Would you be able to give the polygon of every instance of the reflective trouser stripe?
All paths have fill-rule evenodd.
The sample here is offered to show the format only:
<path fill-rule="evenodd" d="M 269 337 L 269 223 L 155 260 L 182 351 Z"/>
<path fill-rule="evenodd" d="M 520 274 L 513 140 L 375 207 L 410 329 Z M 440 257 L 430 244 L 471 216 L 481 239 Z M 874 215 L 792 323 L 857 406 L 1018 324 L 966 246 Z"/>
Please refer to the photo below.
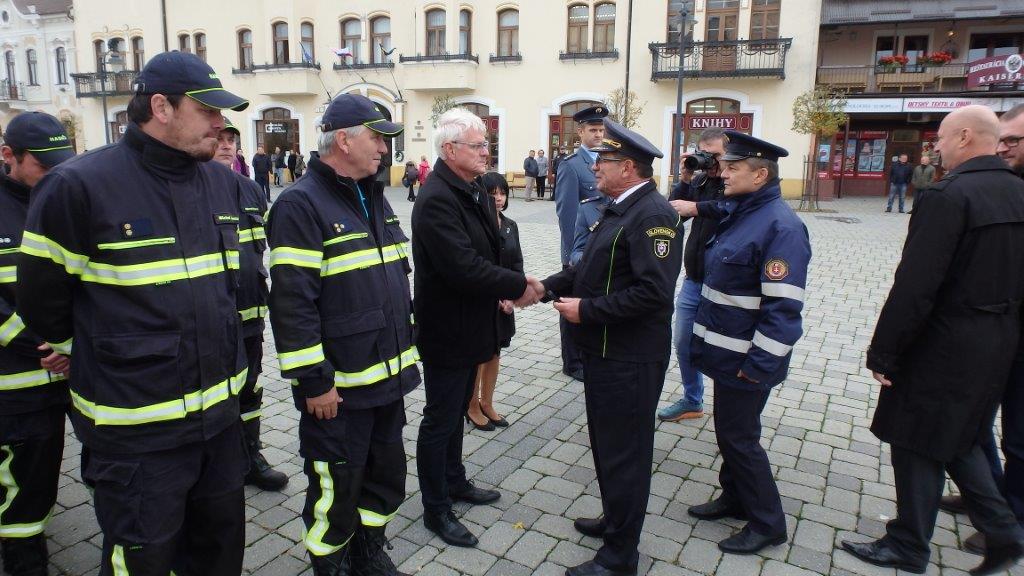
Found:
<path fill-rule="evenodd" d="M 335 372 L 335 385 L 339 387 L 353 387 L 367 385 L 375 383 L 397 374 L 416 363 L 420 358 L 416 346 L 412 346 L 399 355 L 385 362 L 381 362 L 359 372 L 350 373 L 342 372 Z"/>
<path fill-rule="evenodd" d="M 386 516 L 376 512 L 361 508 L 357 508 L 357 510 L 360 515 L 362 525 L 370 527 L 383 527 L 394 518 L 397 513 L 397 510 Z"/>
<path fill-rule="evenodd" d="M 315 504 L 313 510 L 313 525 L 303 534 L 303 540 L 310 553 L 317 556 L 325 556 L 338 551 L 348 544 L 351 537 L 339 545 L 332 545 L 325 543 L 323 539 L 330 527 L 329 512 L 334 503 L 334 484 L 328 462 L 313 461 L 313 468 L 319 479 L 320 497 Z"/>
<path fill-rule="evenodd" d="M 0 346 L 6 346 L 24 330 L 25 324 L 17 313 L 13 313 L 0 327 Z"/>
<path fill-rule="evenodd" d="M 0 488 L 3 488 L 4 498 L 0 505 L 0 538 L 26 538 L 42 533 L 51 518 L 52 510 L 48 511 L 44 518 L 35 522 L 12 524 L 4 524 L 3 519 L 4 515 L 14 502 L 20 492 L 19 487 L 12 471 L 13 462 L 15 455 L 12 447 L 8 445 L 0 445 Z"/>
<path fill-rule="evenodd" d="M 128 571 L 124 554 L 124 550 L 123 546 L 118 544 L 113 546 L 113 549 L 111 557 L 111 562 L 114 576 L 129 576 L 129 571 Z"/>
<path fill-rule="evenodd" d="M 376 247 L 352 252 L 324 260 L 321 267 L 321 276 L 329 276 L 351 271 L 361 269 L 396 261 L 406 256 L 408 251 L 403 242 L 381 247 L 379 251 Z"/>
<path fill-rule="evenodd" d="M 240 317 L 243 322 L 265 317 L 267 313 L 268 309 L 266 306 L 256 306 L 247 309 L 241 310 L 239 312 Z"/>
<path fill-rule="evenodd" d="M 261 417 L 262 413 L 261 409 L 257 409 L 257 410 L 240 414 L 241 421 L 247 422 Z"/>
<path fill-rule="evenodd" d="M 51 373 L 44 369 L 40 369 L 20 373 L 10 374 L 0 374 L 0 391 L 6 391 L 22 389 L 46 385 L 52 382 L 62 381 L 66 379 L 62 374 L 57 374 Z"/>
<path fill-rule="evenodd" d="M 190 393 L 181 398 L 156 404 L 134 408 L 127 408 L 99 405 L 84 398 L 72 390 L 71 395 L 74 407 L 84 416 L 94 421 L 94 425 L 135 425 L 186 418 L 188 413 L 209 409 L 238 393 L 245 381 L 249 369 L 245 368 L 238 374 L 206 389 Z"/>
<path fill-rule="evenodd" d="M 281 352 L 278 357 L 281 370 L 286 371 L 301 367 L 319 364 L 326 360 L 321 342 L 312 346 L 299 350 L 287 352 Z"/>
<path fill-rule="evenodd" d="M 16 282 L 16 266 L 0 266 L 0 284 L 8 283 L 12 283 Z"/>

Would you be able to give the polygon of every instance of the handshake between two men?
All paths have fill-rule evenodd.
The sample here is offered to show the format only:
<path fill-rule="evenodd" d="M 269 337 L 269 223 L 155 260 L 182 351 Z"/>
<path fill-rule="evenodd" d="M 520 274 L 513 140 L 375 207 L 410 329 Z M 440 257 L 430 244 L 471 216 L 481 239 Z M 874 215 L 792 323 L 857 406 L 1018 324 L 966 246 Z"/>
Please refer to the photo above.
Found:
<path fill-rule="evenodd" d="M 521 309 L 542 301 L 547 296 L 553 303 L 554 308 L 568 321 L 575 324 L 580 322 L 579 314 L 580 298 L 559 298 L 552 293 L 548 293 L 543 283 L 537 278 L 531 275 L 526 275 L 527 285 L 522 296 L 510 304 Z M 507 301 L 503 301 L 502 305 L 503 311 L 507 305 Z"/>

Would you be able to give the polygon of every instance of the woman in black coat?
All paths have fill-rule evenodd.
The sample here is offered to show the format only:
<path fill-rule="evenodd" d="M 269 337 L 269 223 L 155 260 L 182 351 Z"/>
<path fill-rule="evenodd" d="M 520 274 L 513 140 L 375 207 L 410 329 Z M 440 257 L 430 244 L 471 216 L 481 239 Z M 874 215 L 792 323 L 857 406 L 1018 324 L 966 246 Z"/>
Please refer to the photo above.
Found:
<path fill-rule="evenodd" d="M 522 273 L 524 271 L 522 251 L 516 222 L 503 214 L 508 204 L 509 187 L 505 178 L 498 173 L 490 172 L 479 177 L 480 185 L 494 198 L 500 241 L 500 266 Z M 498 427 L 508 427 L 508 422 L 495 411 L 492 403 L 498 375 L 500 360 L 498 353 L 493 358 L 479 365 L 475 387 L 465 416 L 478 430 L 491 431 Z M 514 309 L 512 302 L 508 300 L 499 301 L 500 312 L 498 323 L 499 341 L 501 348 L 508 348 L 515 332 Z"/>

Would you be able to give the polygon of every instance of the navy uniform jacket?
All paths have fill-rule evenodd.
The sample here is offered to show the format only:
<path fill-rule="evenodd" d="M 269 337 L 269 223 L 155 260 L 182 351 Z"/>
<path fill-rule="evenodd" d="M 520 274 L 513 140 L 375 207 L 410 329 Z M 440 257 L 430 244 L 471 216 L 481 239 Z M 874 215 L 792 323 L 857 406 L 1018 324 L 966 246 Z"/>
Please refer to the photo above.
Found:
<path fill-rule="evenodd" d="M 76 157 L 56 166 L 34 189 L 18 264 L 18 308 L 28 326 L 43 339 L 68 349 L 74 337 L 71 371 L 72 422 L 83 444 L 99 452 L 139 453 L 163 450 L 210 439 L 240 420 L 237 395 L 246 379 L 247 365 L 236 302 L 239 269 L 238 206 L 235 175 L 216 162 L 201 162 L 148 136 L 133 123 L 119 142 Z"/>
<path fill-rule="evenodd" d="M 584 353 L 619 361 L 642 362 L 668 361 L 670 351 L 674 288 L 681 267 L 683 231 L 678 214 L 658 192 L 652 180 L 619 203 L 609 205 L 591 235 L 579 264 L 543 280 L 545 288 L 557 295 L 581 298 L 579 313 L 581 322 L 572 326 L 577 345 Z"/>
<path fill-rule="evenodd" d="M 240 211 L 239 234 L 240 248 L 240 281 L 237 298 L 238 311 L 242 320 L 243 334 L 245 338 L 262 337 L 264 330 L 264 318 L 267 314 L 269 290 L 267 284 L 269 273 L 263 261 L 267 246 L 264 222 L 267 211 L 267 198 L 257 183 L 241 174 L 235 173 Z"/>
<path fill-rule="evenodd" d="M 315 158 L 304 176 L 283 193 L 271 208 L 268 225 L 272 287 L 270 298 L 271 319 L 282 375 L 293 380 L 293 398 L 300 409 L 305 410 L 304 399 L 319 396 L 336 386 L 346 408 L 359 409 L 382 406 L 400 399 L 419 384 L 418 352 L 414 342 L 414 325 L 408 277 L 410 270 L 408 240 L 384 195 L 374 192 L 375 175 L 357 182 L 337 175 L 331 167 Z M 367 218 L 358 195 L 357 185 L 366 199 Z"/>
<path fill-rule="evenodd" d="M 779 184 L 776 179 L 754 193 L 736 197 L 735 209 L 721 222 L 705 253 L 704 281 L 691 342 L 691 355 L 699 369 L 720 384 L 743 388 L 766 389 L 781 383 L 787 374 L 793 347 L 802 334 L 801 315 L 811 249 L 806 227 L 782 198 Z M 738 378 L 739 370 L 759 384 Z"/>
<path fill-rule="evenodd" d="M 570 265 L 577 265 L 581 259 L 591 232 L 591 228 L 599 221 L 604 209 L 611 201 L 603 195 L 598 195 L 581 201 L 578 211 L 570 260 Z"/>
<path fill-rule="evenodd" d="M 63 375 L 50 373 L 41 367 L 39 359 L 45 355 L 36 348 L 44 341 L 29 330 L 16 312 L 15 284 L 17 280 L 16 262 L 29 203 L 30 188 L 4 175 L 0 175 L 0 416 L 31 413 L 54 405 L 68 402 L 67 384 Z"/>
<path fill-rule="evenodd" d="M 581 201 L 598 195 L 595 176 L 593 172 L 593 161 L 587 151 L 579 150 L 560 163 L 558 168 L 555 191 L 556 207 L 561 237 L 561 263 L 567 266 L 570 262 L 570 254 L 572 249 L 578 208 Z"/>

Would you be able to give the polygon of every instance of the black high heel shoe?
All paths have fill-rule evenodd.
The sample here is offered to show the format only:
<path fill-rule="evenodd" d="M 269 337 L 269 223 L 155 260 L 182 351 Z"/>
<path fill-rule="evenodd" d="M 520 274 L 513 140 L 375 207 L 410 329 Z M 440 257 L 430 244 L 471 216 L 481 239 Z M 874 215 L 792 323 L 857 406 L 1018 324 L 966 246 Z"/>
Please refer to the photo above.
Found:
<path fill-rule="evenodd" d="M 465 416 L 466 421 L 472 425 L 478 430 L 485 431 L 495 431 L 495 423 L 488 418 L 487 424 L 482 425 L 478 424 L 472 420 L 467 413 Z"/>
<path fill-rule="evenodd" d="M 485 418 L 486 416 L 492 425 L 500 428 L 504 428 L 509 426 L 509 422 L 503 417 L 499 417 L 498 419 L 492 419 L 485 414 Z"/>

